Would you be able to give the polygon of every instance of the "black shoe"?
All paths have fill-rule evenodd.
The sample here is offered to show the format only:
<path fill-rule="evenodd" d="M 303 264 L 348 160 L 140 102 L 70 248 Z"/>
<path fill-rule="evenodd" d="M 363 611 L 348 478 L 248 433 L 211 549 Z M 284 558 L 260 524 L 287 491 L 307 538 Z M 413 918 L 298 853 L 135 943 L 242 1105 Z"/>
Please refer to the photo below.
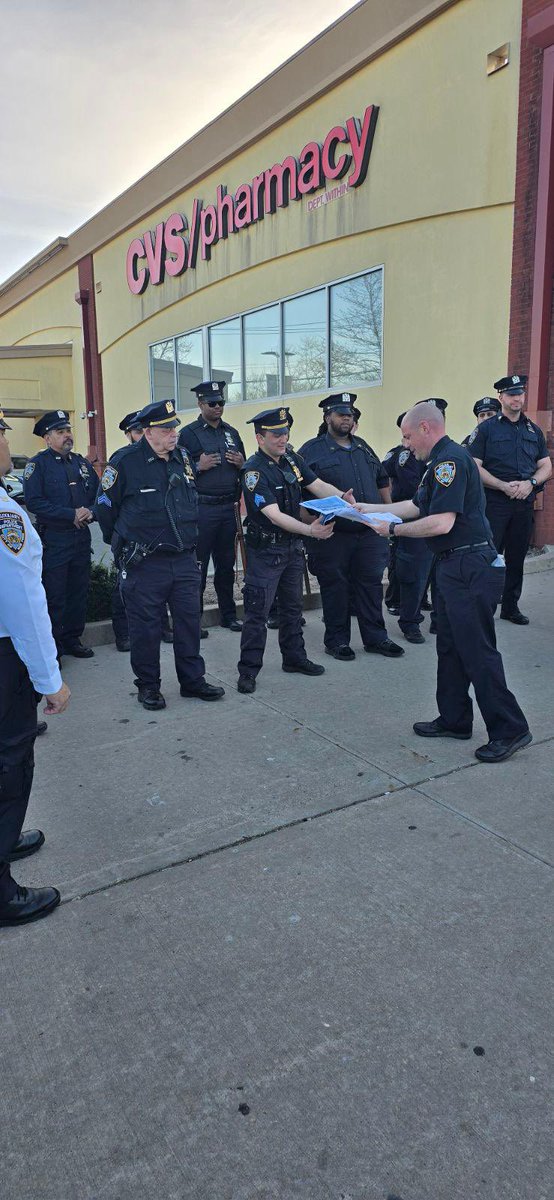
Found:
<path fill-rule="evenodd" d="M 21 834 L 13 850 L 8 856 L 8 861 L 11 862 L 31 855 L 38 851 L 45 842 L 45 838 L 44 833 L 40 830 L 27 830 Z"/>
<path fill-rule="evenodd" d="M 36 889 L 19 886 L 12 900 L 0 902 L 0 926 L 13 926 L 31 922 L 48 915 L 60 902 L 60 892 L 55 888 L 49 887 Z"/>
<path fill-rule="evenodd" d="M 164 709 L 166 705 L 165 699 L 158 689 L 139 685 L 138 697 L 138 701 L 142 704 L 144 708 L 150 711 L 156 711 Z"/>
<path fill-rule="evenodd" d="M 369 653 L 373 653 L 380 654 L 386 657 L 401 657 L 405 652 L 403 648 L 387 638 L 377 643 L 370 645 L 365 645 L 364 650 Z"/>
<path fill-rule="evenodd" d="M 432 602 L 426 597 L 424 597 L 421 603 L 421 611 L 432 611 Z"/>
<path fill-rule="evenodd" d="M 173 638 L 173 633 L 170 629 L 165 629 L 162 633 L 161 638 L 162 642 L 168 644 L 172 644 L 174 639 Z"/>
<path fill-rule="evenodd" d="M 221 627 L 228 629 L 235 632 L 241 632 L 243 627 L 243 623 L 235 618 L 234 618 L 227 622 L 221 622 Z"/>
<path fill-rule="evenodd" d="M 447 729 L 442 723 L 439 717 L 434 720 L 429 722 L 417 722 L 413 724 L 413 730 L 418 736 L 431 738 L 438 737 L 442 737 L 463 740 L 468 740 L 472 737 L 472 732 L 460 732 Z"/>
<path fill-rule="evenodd" d="M 415 630 L 404 631 L 404 636 L 407 641 L 413 644 L 421 644 L 425 642 L 425 639 L 421 633 L 419 629 Z"/>
<path fill-rule="evenodd" d="M 279 629 L 279 617 L 269 617 L 266 623 L 268 629 Z"/>
<path fill-rule="evenodd" d="M 289 673 L 300 673 L 309 676 L 317 676 L 321 675 L 325 672 L 325 668 L 321 665 L 307 659 L 299 664 L 282 664 L 282 670 Z"/>
<path fill-rule="evenodd" d="M 237 688 L 238 692 L 242 694 L 252 694 L 256 689 L 256 679 L 250 676 L 241 676 L 238 681 Z"/>
<path fill-rule="evenodd" d="M 488 763 L 494 763 L 503 761 L 512 756 L 515 752 L 531 743 L 532 736 L 529 730 L 515 739 L 490 741 L 488 744 L 480 747 L 475 751 L 475 756 L 481 761 Z"/>
<path fill-rule="evenodd" d="M 94 651 L 90 648 L 84 646 L 81 642 L 77 642 L 71 646 L 63 648 L 62 653 L 64 655 L 70 655 L 82 659 L 94 657 Z"/>
<path fill-rule="evenodd" d="M 48 725 L 46 721 L 39 721 L 37 724 L 37 737 L 42 735 L 48 730 Z"/>
<path fill-rule="evenodd" d="M 529 618 L 518 610 L 516 610 L 512 613 L 506 613 L 502 611 L 500 613 L 500 618 L 509 621 L 514 624 L 522 626 L 530 624 Z"/>
<path fill-rule="evenodd" d="M 130 639 L 116 639 L 116 649 L 120 652 L 130 652 Z"/>
<path fill-rule="evenodd" d="M 351 661 L 355 659 L 355 653 L 349 645 L 343 645 L 336 647 L 325 647 L 325 653 L 340 661 Z"/>
<path fill-rule="evenodd" d="M 220 699 L 226 694 L 222 687 L 211 685 L 202 679 L 194 688 L 188 688 L 181 684 L 180 691 L 181 696 L 185 698 L 196 698 L 205 701 L 215 701 Z"/>
<path fill-rule="evenodd" d="M 203 640 L 207 639 L 209 635 L 209 633 L 207 629 L 201 628 L 200 635 L 200 639 Z"/>
<path fill-rule="evenodd" d="M 400 609 L 399 607 L 395 605 L 389 606 L 387 604 L 387 610 L 390 615 L 397 616 L 400 614 Z"/>

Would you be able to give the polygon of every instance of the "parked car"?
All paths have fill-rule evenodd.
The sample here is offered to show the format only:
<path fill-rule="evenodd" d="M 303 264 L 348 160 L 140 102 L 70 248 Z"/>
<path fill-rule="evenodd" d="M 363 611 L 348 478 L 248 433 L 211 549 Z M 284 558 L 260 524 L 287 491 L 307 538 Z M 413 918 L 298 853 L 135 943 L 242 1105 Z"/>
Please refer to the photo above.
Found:
<path fill-rule="evenodd" d="M 22 479 L 12 471 L 1 479 L 2 486 L 4 487 L 10 498 L 20 503 L 23 503 L 23 496 L 24 492 Z"/>
<path fill-rule="evenodd" d="M 28 456 L 21 454 L 12 454 L 12 469 L 10 473 L 11 474 L 22 480 L 25 468 L 29 460 Z"/>

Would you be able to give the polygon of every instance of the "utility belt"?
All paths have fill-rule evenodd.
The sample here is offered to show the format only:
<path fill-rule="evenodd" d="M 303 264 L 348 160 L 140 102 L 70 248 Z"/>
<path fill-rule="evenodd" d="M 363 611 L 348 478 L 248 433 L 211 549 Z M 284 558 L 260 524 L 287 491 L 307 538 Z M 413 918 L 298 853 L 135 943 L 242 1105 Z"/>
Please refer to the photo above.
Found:
<path fill-rule="evenodd" d="M 166 544 L 156 545 L 134 542 L 129 542 L 119 539 L 119 545 L 115 540 L 111 542 L 115 563 L 119 570 L 125 573 L 139 565 L 146 558 L 154 555 L 161 557 L 174 557 L 182 553 L 193 552 L 196 546 L 184 547 L 180 550 L 177 546 L 173 547 Z"/>
<path fill-rule="evenodd" d="M 237 498 L 237 494 L 235 493 L 220 495 L 209 495 L 198 493 L 198 499 L 199 503 L 209 505 L 218 505 L 234 503 Z"/>
<path fill-rule="evenodd" d="M 248 525 L 246 529 L 245 538 L 246 545 L 254 549 L 261 549 L 277 545 L 291 545 L 300 540 L 296 536 L 283 530 L 275 529 L 270 531 L 266 531 L 255 526 Z"/>
<path fill-rule="evenodd" d="M 495 548 L 487 541 L 482 541 L 482 542 L 464 545 L 440 552 L 436 553 L 436 559 L 439 561 L 443 560 L 453 555 L 461 553 L 482 550 L 487 547 L 496 553 Z"/>

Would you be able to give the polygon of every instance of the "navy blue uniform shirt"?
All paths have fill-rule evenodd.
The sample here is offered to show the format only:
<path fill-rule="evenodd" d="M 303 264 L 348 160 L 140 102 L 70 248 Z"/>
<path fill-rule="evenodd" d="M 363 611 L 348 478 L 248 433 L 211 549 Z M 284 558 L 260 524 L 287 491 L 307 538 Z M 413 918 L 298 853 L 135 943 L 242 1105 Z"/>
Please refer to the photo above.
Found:
<path fill-rule="evenodd" d="M 391 482 L 391 498 L 393 502 L 412 499 L 420 483 L 425 470 L 425 464 L 416 459 L 411 450 L 400 445 L 391 449 L 385 456 L 383 460 L 383 467 L 386 471 Z"/>
<path fill-rule="evenodd" d="M 136 542 L 147 545 L 151 548 L 174 550 L 190 549 L 196 545 L 198 504 L 194 471 L 186 450 L 176 447 L 167 461 L 156 454 L 144 436 L 140 442 L 123 449 L 116 465 L 110 464 L 105 468 L 95 506 L 95 513 L 103 532 L 104 540 L 109 542 L 115 532 L 124 542 Z"/>
<path fill-rule="evenodd" d="M 245 450 L 238 431 L 224 421 L 220 421 L 217 427 L 213 427 L 201 417 L 183 428 L 178 439 L 178 445 L 186 449 L 195 464 L 203 453 L 209 454 L 218 453 L 221 458 L 220 464 L 207 470 L 197 472 L 197 487 L 199 495 L 238 497 L 239 469 L 225 459 L 226 450 L 238 451 L 245 457 Z"/>
<path fill-rule="evenodd" d="M 494 417 L 482 422 L 469 436 L 467 448 L 472 456 L 480 460 L 484 468 L 501 481 L 528 480 L 532 478 L 537 468 L 537 461 L 549 456 L 543 431 L 522 413 L 516 422 L 512 422 L 501 413 Z M 535 496 L 531 491 L 528 502 L 533 503 Z"/>
<path fill-rule="evenodd" d="M 422 517 L 438 513 L 453 512 L 457 514 L 452 529 L 446 534 L 424 539 L 429 547 L 435 554 L 458 547 L 487 542 L 493 546 L 492 532 L 486 516 L 486 501 L 478 467 L 464 448 L 445 435 L 437 443 L 433 449 L 420 485 L 413 499 Z"/>
<path fill-rule="evenodd" d="M 342 492 L 352 489 L 356 500 L 371 503 L 378 503 L 381 499 L 378 488 L 388 487 L 388 475 L 374 451 L 364 440 L 356 436 L 352 436 L 350 448 L 341 447 L 327 432 L 321 436 L 310 440 L 303 445 L 299 451 L 301 457 L 315 473 L 315 476 L 335 486 Z"/>
<path fill-rule="evenodd" d="M 26 508 L 36 515 L 38 527 L 74 531 L 75 510 L 80 507 L 92 509 L 98 486 L 98 478 L 91 464 L 81 455 L 72 452 L 65 458 L 49 448 L 35 455 L 27 464 L 24 473 L 24 495 Z"/>
<path fill-rule="evenodd" d="M 249 527 L 253 526 L 268 534 L 275 534 L 276 528 L 262 510 L 268 505 L 277 504 L 281 511 L 300 520 L 300 504 L 302 497 L 302 489 L 316 480 L 317 476 L 305 462 L 289 449 L 276 462 L 260 449 L 247 460 L 241 472 L 241 481 L 247 516 L 247 537 Z M 282 540 L 292 539 L 299 535 L 290 534 L 283 530 L 279 530 Z"/>

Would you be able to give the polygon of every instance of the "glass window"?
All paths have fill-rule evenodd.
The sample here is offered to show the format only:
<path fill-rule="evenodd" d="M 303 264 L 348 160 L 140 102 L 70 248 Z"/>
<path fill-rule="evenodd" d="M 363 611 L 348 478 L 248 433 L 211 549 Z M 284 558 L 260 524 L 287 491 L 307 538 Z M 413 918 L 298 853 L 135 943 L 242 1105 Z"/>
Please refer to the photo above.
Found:
<path fill-rule="evenodd" d="M 284 346 L 284 393 L 315 391 L 326 388 L 327 372 L 327 343 L 326 294 L 323 289 L 285 302 L 283 306 Z"/>
<path fill-rule="evenodd" d="M 278 396 L 281 392 L 280 371 L 281 356 L 280 351 L 280 336 L 279 305 L 275 305 L 244 316 L 245 378 L 244 399 L 250 401 Z"/>
<path fill-rule="evenodd" d="M 363 276 L 331 286 L 330 322 L 331 330 L 330 387 L 337 387 L 358 381 L 380 383 L 382 367 L 382 270 L 375 270 Z"/>
<path fill-rule="evenodd" d="M 240 317 L 211 327 L 209 331 L 211 378 L 224 380 L 227 384 L 227 400 L 232 401 L 240 401 L 242 397 L 241 346 L 241 334 Z"/>
<path fill-rule="evenodd" d="M 196 402 L 196 398 L 190 390 L 204 380 L 202 334 L 200 330 L 180 336 L 176 340 L 178 393 L 177 407 L 181 409 L 191 408 Z"/>
<path fill-rule="evenodd" d="M 169 339 L 151 347 L 151 378 L 152 402 L 170 399 L 175 400 L 175 376 L 174 372 L 175 358 L 174 339 Z"/>

